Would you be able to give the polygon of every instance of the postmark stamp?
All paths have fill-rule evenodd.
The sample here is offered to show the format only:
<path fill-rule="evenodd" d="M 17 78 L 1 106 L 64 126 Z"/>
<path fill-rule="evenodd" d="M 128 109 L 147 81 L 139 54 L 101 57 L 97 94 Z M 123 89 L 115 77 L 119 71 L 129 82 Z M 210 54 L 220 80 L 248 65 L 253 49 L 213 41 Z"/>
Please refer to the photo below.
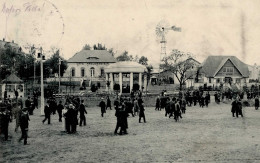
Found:
<path fill-rule="evenodd" d="M 51 46 L 56 46 L 58 47 L 63 37 L 65 28 L 64 18 L 56 5 L 48 0 L 32 0 L 26 1 L 24 0 L 20 1 L 16 1 L 10 0 L 12 1 L 5 1 L 1 4 L 0 12 L 2 17 L 5 22 L 5 37 L 9 40 L 14 40 L 22 45 L 31 44 L 42 46 L 48 48 Z"/>

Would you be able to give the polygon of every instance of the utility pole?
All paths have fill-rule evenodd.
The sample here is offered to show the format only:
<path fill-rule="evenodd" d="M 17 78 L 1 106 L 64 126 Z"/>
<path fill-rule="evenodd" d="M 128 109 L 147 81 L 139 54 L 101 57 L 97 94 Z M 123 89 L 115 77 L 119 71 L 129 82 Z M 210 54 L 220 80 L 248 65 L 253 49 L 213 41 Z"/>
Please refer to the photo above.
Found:
<path fill-rule="evenodd" d="M 41 71 L 40 69 L 41 73 L 41 108 L 40 106 L 41 110 L 41 115 L 44 115 L 44 91 L 43 76 L 43 62 L 45 59 L 45 55 L 44 57 L 42 47 L 39 49 L 38 58 L 40 61 L 40 65 Z"/>
<path fill-rule="evenodd" d="M 61 80 L 60 73 L 60 68 L 62 60 L 59 58 L 59 95 L 61 93 L 60 84 Z"/>

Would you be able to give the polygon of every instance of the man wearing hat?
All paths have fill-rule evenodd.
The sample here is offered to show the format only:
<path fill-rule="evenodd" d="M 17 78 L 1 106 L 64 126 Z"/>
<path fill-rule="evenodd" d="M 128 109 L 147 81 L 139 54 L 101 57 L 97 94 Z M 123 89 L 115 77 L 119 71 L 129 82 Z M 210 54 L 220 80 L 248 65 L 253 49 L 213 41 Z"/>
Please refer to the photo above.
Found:
<path fill-rule="evenodd" d="M 0 101 L 0 130 L 1 128 L 0 133 L 1 135 L 1 131 L 3 133 L 5 137 L 4 138 L 5 141 L 9 140 L 8 139 L 8 128 L 10 120 L 10 111 L 8 110 L 7 101 L 5 102 Z"/>
<path fill-rule="evenodd" d="M 258 110 L 259 106 L 259 98 L 260 97 L 256 96 L 255 101 L 255 110 Z"/>
<path fill-rule="evenodd" d="M 106 113 L 106 105 L 104 101 L 104 98 L 101 98 L 101 103 L 100 101 L 99 106 L 101 109 L 101 115 L 103 118 L 104 113 Z"/>
<path fill-rule="evenodd" d="M 68 134 L 75 132 L 76 132 L 75 123 L 75 113 L 73 104 L 69 104 L 69 106 L 68 111 L 64 114 L 66 118 L 66 129 Z"/>
<path fill-rule="evenodd" d="M 21 113 L 20 115 L 20 119 L 19 117 L 20 121 L 20 125 L 22 133 L 22 135 L 20 139 L 19 140 L 20 142 L 23 138 L 24 140 L 24 145 L 27 145 L 28 129 L 30 119 L 29 118 L 28 110 L 27 108 L 23 108 Z"/>
<path fill-rule="evenodd" d="M 45 119 L 41 122 L 44 123 L 48 118 L 48 123 L 49 125 L 51 120 L 50 119 L 51 114 L 51 110 L 49 105 L 49 101 L 48 101 L 44 109 L 45 117 Z"/>

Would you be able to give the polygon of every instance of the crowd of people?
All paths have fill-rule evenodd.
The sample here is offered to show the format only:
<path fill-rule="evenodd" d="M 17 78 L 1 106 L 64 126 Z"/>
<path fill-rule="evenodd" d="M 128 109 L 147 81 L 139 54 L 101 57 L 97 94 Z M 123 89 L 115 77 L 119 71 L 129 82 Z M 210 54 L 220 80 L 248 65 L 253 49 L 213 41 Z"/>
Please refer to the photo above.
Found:
<path fill-rule="evenodd" d="M 8 140 L 8 128 L 9 124 L 14 118 L 16 123 L 15 132 L 20 128 L 22 133 L 21 137 L 18 141 L 24 140 L 24 145 L 28 144 L 27 142 L 29 122 L 30 120 L 29 116 L 33 115 L 34 109 L 38 109 L 38 97 L 33 96 L 32 98 L 28 96 L 24 103 L 22 97 L 17 97 L 13 99 L 9 98 L 8 97 L 0 100 L 0 131 L 4 136 L 4 140 Z M 49 98 L 44 108 L 45 117 L 42 121 L 43 125 L 46 121 L 51 125 L 51 116 L 58 114 L 58 121 L 61 122 L 66 133 L 73 134 L 77 132 L 77 126 L 86 126 L 86 115 L 87 113 L 85 101 L 80 99 L 79 97 L 68 96 L 63 99 L 58 101 L 53 97 Z M 165 111 L 165 116 L 170 118 L 173 117 L 177 123 L 183 116 L 181 115 L 186 113 L 186 107 L 190 107 L 198 105 L 201 107 L 208 107 L 208 104 L 211 102 L 210 93 L 197 90 L 193 91 L 179 92 L 179 94 L 174 96 L 169 96 L 163 91 L 155 100 L 155 110 L 160 111 L 164 109 Z M 139 123 L 143 122 L 146 123 L 145 109 L 142 94 L 139 92 L 135 94 L 130 93 L 130 96 L 117 96 L 114 102 L 115 116 L 117 121 L 114 133 L 120 135 L 127 134 L 128 124 L 128 117 L 130 116 L 134 117 L 139 116 Z M 231 104 L 231 108 L 232 116 L 235 117 L 243 116 L 241 99 L 244 99 L 244 93 L 234 93 L 230 92 L 228 93 L 219 91 L 214 93 L 215 101 L 217 104 L 225 99 L 230 100 L 235 99 Z M 105 116 L 105 112 L 109 109 L 113 111 L 109 95 L 106 98 L 102 97 L 101 100 L 97 106 L 101 108 L 101 118 Z M 259 97 L 252 94 L 249 98 L 255 98 L 255 109 L 259 109 Z"/>

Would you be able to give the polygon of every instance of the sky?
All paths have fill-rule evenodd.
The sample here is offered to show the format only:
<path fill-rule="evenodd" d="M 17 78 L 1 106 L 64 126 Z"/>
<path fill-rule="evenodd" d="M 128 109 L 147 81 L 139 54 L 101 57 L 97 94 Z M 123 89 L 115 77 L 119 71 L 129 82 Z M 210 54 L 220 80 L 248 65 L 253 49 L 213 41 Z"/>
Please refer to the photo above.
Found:
<path fill-rule="evenodd" d="M 156 35 L 155 29 L 158 24 L 163 21 L 169 27 L 174 26 L 181 27 L 182 31 L 180 32 L 169 30 L 166 35 L 167 44 L 166 47 L 168 55 L 172 49 L 177 49 L 184 52 L 192 53 L 198 61 L 202 62 L 208 55 L 234 55 L 243 61 L 248 64 L 260 63 L 259 46 L 260 48 L 260 0 L 245 1 L 233 0 L 225 0 L 221 1 L 217 0 L 159 0 L 130 0 L 132 1 L 118 0 L 109 1 L 101 0 L 39 0 L 0 0 L 0 39 L 5 38 L 8 42 L 13 40 L 24 47 L 30 46 L 33 44 L 37 47 L 42 46 L 47 55 L 52 47 L 60 48 L 64 58 L 68 59 L 73 56 L 76 52 L 80 51 L 85 44 L 93 45 L 99 43 L 105 44 L 107 48 L 113 48 L 117 56 L 126 50 L 132 55 L 145 56 L 148 58 L 150 64 L 156 65 L 159 63 L 161 50 L 160 37 Z"/>

